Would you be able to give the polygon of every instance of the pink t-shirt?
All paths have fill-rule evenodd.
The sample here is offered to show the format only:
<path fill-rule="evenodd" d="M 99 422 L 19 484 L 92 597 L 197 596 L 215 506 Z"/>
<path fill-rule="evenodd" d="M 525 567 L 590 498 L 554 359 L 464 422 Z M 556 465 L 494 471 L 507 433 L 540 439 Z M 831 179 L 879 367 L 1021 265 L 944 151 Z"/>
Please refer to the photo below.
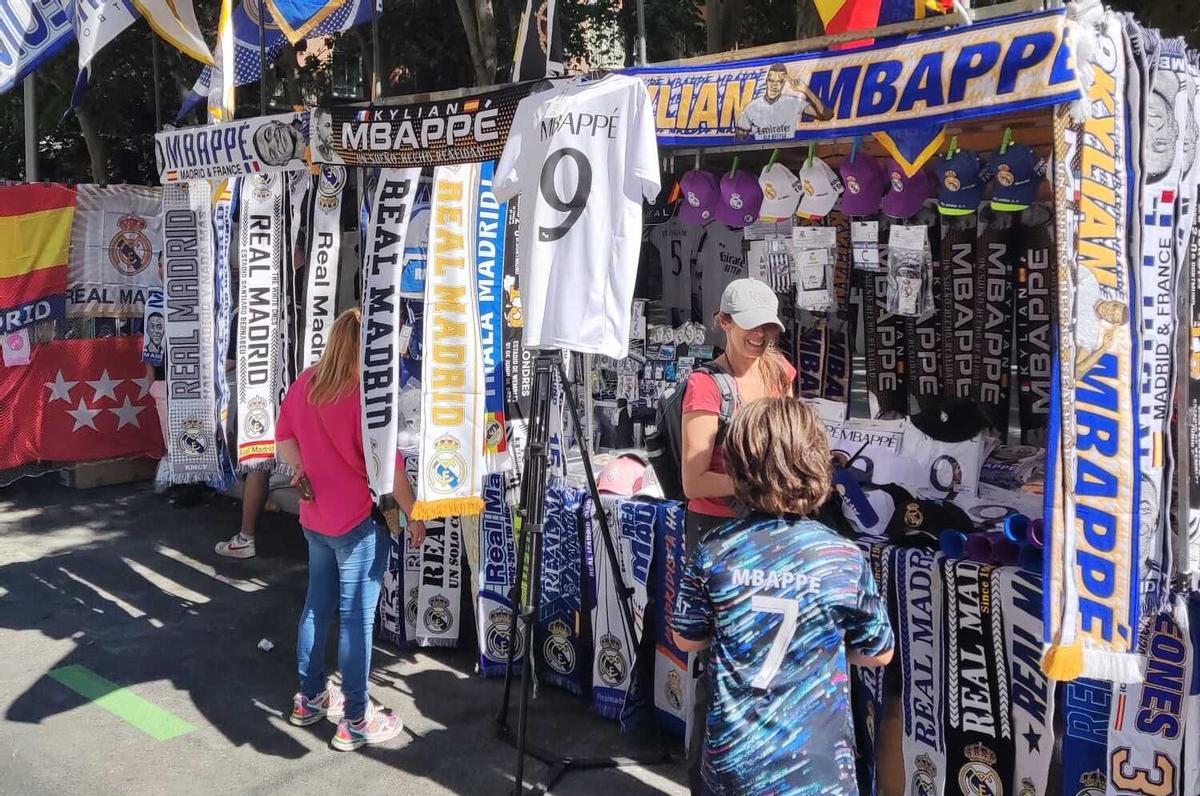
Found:
<path fill-rule="evenodd" d="M 719 416 L 721 409 L 721 393 L 716 381 L 709 373 L 695 371 L 690 374 L 685 392 L 682 409 L 685 415 L 690 412 L 708 412 Z M 737 517 L 736 513 L 729 498 L 716 498 L 706 497 L 690 499 L 688 503 L 688 510 L 694 513 L 718 517 Z M 722 444 L 714 444 L 708 472 L 725 474 L 726 470 Z M 789 378 L 794 381 L 797 371 L 791 364 L 787 363 Z"/>
<path fill-rule="evenodd" d="M 300 520 L 303 528 L 326 535 L 339 536 L 353 529 L 371 514 L 372 502 L 368 484 L 362 438 L 360 390 L 357 386 L 329 404 L 313 405 L 309 400 L 310 385 L 315 371 L 311 368 L 303 372 L 289 389 L 282 406 L 276 430 L 276 440 L 297 440 L 305 471 L 312 485 L 314 500 L 300 502 Z"/>

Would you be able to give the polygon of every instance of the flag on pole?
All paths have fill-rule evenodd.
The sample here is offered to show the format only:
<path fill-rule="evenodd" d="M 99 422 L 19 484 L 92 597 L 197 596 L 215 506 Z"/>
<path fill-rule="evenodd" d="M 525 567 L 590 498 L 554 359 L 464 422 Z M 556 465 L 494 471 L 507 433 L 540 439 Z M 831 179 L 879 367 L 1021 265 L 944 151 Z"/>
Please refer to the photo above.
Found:
<path fill-rule="evenodd" d="M 70 3 L 65 0 L 3 0 L 1 5 L 4 13 L 0 15 L 0 94 L 8 92 L 28 75 L 37 70 L 44 62 L 58 54 L 73 38 Z"/>
<path fill-rule="evenodd" d="M 133 4 L 157 34 L 181 52 L 196 60 L 209 65 L 213 63 L 212 55 L 203 38 L 191 0 L 132 0 Z"/>
<path fill-rule="evenodd" d="M 218 25 L 217 59 L 213 67 L 205 68 L 209 78 L 205 93 L 208 103 L 208 119 L 210 123 L 218 123 L 232 120 L 235 106 L 235 43 L 233 33 L 233 0 L 222 0 Z M 206 73 L 202 72 L 201 81 Z"/>
<path fill-rule="evenodd" d="M 563 74 L 565 70 L 561 32 L 556 9 L 556 0 L 527 0 L 519 26 L 514 58 L 513 81 L 528 80 Z"/>
<path fill-rule="evenodd" d="M 348 4 L 346 0 L 265 0 L 271 16 L 289 42 L 295 44 L 317 33 L 318 26 Z M 367 4 L 368 20 L 370 8 Z"/>

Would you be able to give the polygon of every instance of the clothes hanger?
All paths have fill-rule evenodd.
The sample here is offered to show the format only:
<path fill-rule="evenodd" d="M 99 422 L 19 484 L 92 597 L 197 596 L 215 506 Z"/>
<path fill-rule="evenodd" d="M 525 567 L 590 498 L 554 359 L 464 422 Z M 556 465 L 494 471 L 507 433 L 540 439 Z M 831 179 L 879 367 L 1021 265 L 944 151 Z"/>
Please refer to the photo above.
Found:
<path fill-rule="evenodd" d="M 1000 154 L 1005 154 L 1013 142 L 1013 136 L 1011 127 L 1006 127 L 1004 133 L 1000 150 Z"/>

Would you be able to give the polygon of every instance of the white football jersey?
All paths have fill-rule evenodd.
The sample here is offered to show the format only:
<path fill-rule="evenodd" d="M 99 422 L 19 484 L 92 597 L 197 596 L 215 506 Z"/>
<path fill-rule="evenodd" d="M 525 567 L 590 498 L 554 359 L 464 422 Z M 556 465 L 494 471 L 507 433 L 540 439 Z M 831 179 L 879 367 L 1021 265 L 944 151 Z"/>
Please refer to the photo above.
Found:
<path fill-rule="evenodd" d="M 667 222 L 653 227 L 647 236 L 658 252 L 662 274 L 663 303 L 666 308 L 682 312 L 687 320 L 691 316 L 692 273 L 698 246 L 704 234 L 704 228 L 683 222 L 676 217 Z"/>
<path fill-rule="evenodd" d="M 747 276 L 746 260 L 742 247 L 744 235 L 741 229 L 733 229 L 718 222 L 712 222 L 704 228 L 706 234 L 696 259 L 701 275 L 701 299 L 704 315 L 703 320 L 708 330 L 706 345 L 724 345 L 723 334 L 715 323 L 714 316 L 719 310 L 723 291 L 730 282 Z"/>
<path fill-rule="evenodd" d="M 523 341 L 528 348 L 555 348 L 622 358 L 627 355 L 631 310 L 641 243 L 643 199 L 652 200 L 660 191 L 658 155 L 653 115 L 643 81 L 633 77 L 613 74 L 599 81 L 561 84 L 520 101 L 506 145 L 495 172 L 494 191 L 501 202 L 521 194 L 519 270 L 524 316 Z"/>
<path fill-rule="evenodd" d="M 801 95 L 791 94 L 783 94 L 773 102 L 769 102 L 764 95 L 754 100 L 743 109 L 737 120 L 737 128 L 752 133 L 755 139 L 762 141 L 790 139 L 795 135 L 800 118 L 808 104 L 807 98 Z"/>

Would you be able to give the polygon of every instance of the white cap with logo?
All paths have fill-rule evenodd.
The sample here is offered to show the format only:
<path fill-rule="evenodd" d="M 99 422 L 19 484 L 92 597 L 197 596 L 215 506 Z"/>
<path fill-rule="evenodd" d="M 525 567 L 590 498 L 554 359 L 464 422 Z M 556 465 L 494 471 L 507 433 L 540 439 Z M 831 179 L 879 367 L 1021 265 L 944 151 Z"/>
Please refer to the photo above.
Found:
<path fill-rule="evenodd" d="M 798 175 L 802 188 L 802 194 L 796 214 L 807 219 L 822 219 L 831 212 L 844 189 L 840 178 L 828 164 L 820 158 L 814 157 L 800 168 Z"/>
<path fill-rule="evenodd" d="M 724 290 L 720 303 L 720 312 L 729 315 L 739 328 L 749 330 L 768 324 L 773 324 L 784 330 L 784 326 L 778 317 L 778 298 L 773 290 L 764 282 L 753 279 L 738 279 L 729 283 Z"/>
<path fill-rule="evenodd" d="M 759 182 L 764 197 L 759 215 L 760 219 L 767 221 L 787 220 L 794 214 L 802 191 L 801 183 L 794 173 L 781 163 L 776 162 L 768 165 L 761 173 Z"/>

